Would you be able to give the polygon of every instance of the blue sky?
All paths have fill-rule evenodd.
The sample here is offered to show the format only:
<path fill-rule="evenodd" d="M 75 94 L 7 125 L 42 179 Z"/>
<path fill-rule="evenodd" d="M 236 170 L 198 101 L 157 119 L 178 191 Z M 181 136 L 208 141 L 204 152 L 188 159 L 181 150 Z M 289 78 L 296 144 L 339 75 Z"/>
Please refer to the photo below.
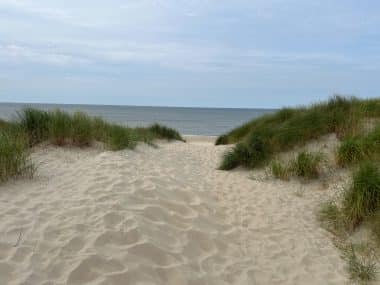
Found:
<path fill-rule="evenodd" d="M 67 1 L 47 0 L 0 0 L 0 102 L 33 102 L 181 106 L 234 107 L 276 107 L 302 104 L 325 99 L 336 93 L 364 97 L 380 97 L 380 1 L 368 0 L 327 0 L 323 1 L 295 0 L 165 0 L 100 1 L 96 0 Z"/>

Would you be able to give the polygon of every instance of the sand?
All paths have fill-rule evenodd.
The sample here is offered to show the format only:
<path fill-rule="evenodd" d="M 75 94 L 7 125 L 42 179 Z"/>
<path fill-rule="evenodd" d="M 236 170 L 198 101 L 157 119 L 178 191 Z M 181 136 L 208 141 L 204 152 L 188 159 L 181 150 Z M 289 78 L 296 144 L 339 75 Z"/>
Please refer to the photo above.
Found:
<path fill-rule="evenodd" d="M 296 182 L 284 182 L 264 177 L 263 172 L 240 170 L 228 172 L 215 170 L 227 146 L 213 146 L 213 138 L 188 137 L 188 142 L 159 143 L 158 149 L 141 144 L 135 151 L 108 152 L 100 148 L 80 149 L 71 148 L 39 147 L 33 151 L 32 158 L 38 167 L 36 178 L 13 181 L 0 186 L 0 284 L 160 284 L 164 285 L 201 284 L 347 284 L 347 276 L 344 261 L 332 243 L 330 235 L 320 227 L 316 217 L 316 212 L 322 200 L 328 196 L 329 189 L 323 188 L 320 184 L 306 185 Z"/>

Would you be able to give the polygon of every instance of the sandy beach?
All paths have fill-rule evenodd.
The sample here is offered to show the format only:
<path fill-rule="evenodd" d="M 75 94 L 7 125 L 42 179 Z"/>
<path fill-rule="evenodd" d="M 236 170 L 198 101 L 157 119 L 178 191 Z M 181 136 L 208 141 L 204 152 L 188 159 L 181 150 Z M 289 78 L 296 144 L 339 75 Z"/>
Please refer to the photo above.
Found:
<path fill-rule="evenodd" d="M 164 285 L 227 284 L 346 284 L 348 280 L 345 265 L 328 232 L 321 228 L 316 215 L 320 203 L 330 195 L 328 189 L 320 184 L 304 185 L 298 182 L 288 182 L 267 178 L 262 170 L 254 172 L 240 169 L 228 172 L 217 170 L 222 154 L 229 146 L 213 146 L 213 137 L 187 137 L 188 142 L 160 142 L 156 148 L 140 144 L 136 150 L 112 152 L 96 147 L 87 149 L 40 146 L 33 150 L 32 158 L 38 168 L 35 178 L 12 181 L 0 186 L 0 284 L 160 284 Z"/>

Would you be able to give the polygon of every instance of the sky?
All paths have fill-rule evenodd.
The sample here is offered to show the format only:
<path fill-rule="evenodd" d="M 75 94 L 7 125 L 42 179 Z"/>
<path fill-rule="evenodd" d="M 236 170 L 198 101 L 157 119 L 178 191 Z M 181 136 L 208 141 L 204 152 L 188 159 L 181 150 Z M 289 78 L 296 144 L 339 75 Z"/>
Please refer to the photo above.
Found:
<path fill-rule="evenodd" d="M 380 1 L 368 0 L 199 0 L 102 0 L 32 0 L 0 0 L 0 102 L 31 102 L 89 104 L 218 107 L 249 107 L 272 108 L 305 104 L 326 99 L 335 94 L 362 97 L 380 97 Z"/>

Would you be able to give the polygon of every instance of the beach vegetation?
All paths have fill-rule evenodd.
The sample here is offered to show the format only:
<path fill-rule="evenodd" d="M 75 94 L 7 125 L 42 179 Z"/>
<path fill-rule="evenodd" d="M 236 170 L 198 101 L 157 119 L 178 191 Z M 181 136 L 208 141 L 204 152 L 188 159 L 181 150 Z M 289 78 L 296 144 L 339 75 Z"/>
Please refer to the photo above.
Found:
<path fill-rule="evenodd" d="M 21 127 L 25 130 L 28 135 L 29 144 L 32 146 L 41 142 L 47 139 L 49 135 L 49 125 L 51 116 L 48 112 L 31 108 L 26 108 L 17 114 L 18 120 L 17 120 Z"/>
<path fill-rule="evenodd" d="M 72 116 L 67 113 L 60 110 L 56 110 L 48 114 L 48 132 L 49 140 L 54 144 L 58 146 L 62 146 L 69 142 L 69 139 L 72 139 L 73 127 L 72 120 Z"/>
<path fill-rule="evenodd" d="M 26 108 L 17 113 L 15 121 L 6 121 L 0 120 L 0 182 L 4 182 L 10 178 L 23 175 L 32 175 L 35 169 L 33 165 L 30 161 L 29 154 L 30 148 L 42 142 L 47 142 L 59 146 L 69 145 L 83 147 L 89 146 L 95 141 L 102 142 L 109 150 L 121 150 L 126 148 L 131 149 L 135 148 L 138 142 L 144 142 L 153 145 L 153 140 L 158 139 L 179 140 L 184 141 L 180 134 L 175 130 L 158 124 L 145 128 L 129 128 L 129 127 L 107 122 L 101 118 L 97 117 L 91 117 L 85 113 L 79 112 L 72 114 L 61 110 L 47 111 L 30 108 Z"/>
<path fill-rule="evenodd" d="M 337 160 L 338 164 L 342 166 L 355 165 L 361 162 L 366 160 L 370 160 L 375 161 L 379 159 L 380 155 L 380 124 L 377 124 L 369 133 L 361 136 L 357 136 L 353 138 L 348 138 L 343 141 L 338 149 L 337 154 Z"/>
<path fill-rule="evenodd" d="M 231 144 L 242 143 L 248 145 L 252 138 L 258 138 L 266 148 L 266 156 L 251 156 L 251 163 L 245 164 L 253 168 L 258 166 L 267 161 L 268 157 L 272 157 L 277 153 L 287 151 L 297 147 L 303 146 L 312 140 L 317 139 L 324 135 L 335 133 L 340 140 L 343 140 L 361 135 L 360 123 L 366 118 L 380 116 L 380 100 L 360 100 L 353 97 L 348 97 L 336 96 L 325 102 L 314 104 L 308 107 L 290 108 L 284 108 L 274 113 L 265 115 L 259 118 L 253 120 L 227 133 L 222 135 L 217 139 L 216 144 Z M 244 164 L 238 163 L 236 166 Z"/>
<path fill-rule="evenodd" d="M 286 164 L 275 160 L 271 162 L 269 168 L 273 176 L 280 179 L 285 180 L 289 180 L 290 177 L 297 177 L 309 180 L 319 178 L 321 174 L 322 162 L 324 161 L 324 157 L 322 153 L 317 152 L 317 153 L 302 151 L 296 155 L 296 157 Z"/>
<path fill-rule="evenodd" d="M 337 201 L 329 200 L 322 204 L 318 216 L 319 220 L 323 226 L 325 228 L 329 231 L 340 237 L 344 236 L 346 232 L 347 226 L 348 221 L 344 215 L 342 210 L 339 206 Z"/>
<path fill-rule="evenodd" d="M 365 220 L 371 221 L 371 217 L 378 217 L 380 209 L 380 170 L 378 164 L 368 161 L 363 163 L 354 171 L 352 181 L 344 190 L 342 193 L 342 200 L 339 207 L 336 202 L 330 201 L 323 205 L 320 212 L 321 221 L 327 225 L 337 225 L 345 225 L 346 230 L 352 231 L 360 225 Z"/>
<path fill-rule="evenodd" d="M 34 167 L 29 158 L 28 149 L 28 142 L 26 134 L 19 128 L 16 126 L 13 125 L 0 129 L 0 182 L 4 182 L 8 180 L 13 177 L 24 176 L 32 176 L 34 172 Z"/>
<path fill-rule="evenodd" d="M 316 153 L 308 152 L 303 151 L 303 152 L 298 153 L 296 157 L 292 162 L 291 160 L 290 169 L 292 173 L 294 173 L 295 176 L 307 179 L 315 179 L 319 177 L 321 172 L 321 164 L 324 160 L 324 156 L 320 153 Z"/>
<path fill-rule="evenodd" d="M 66 145 L 72 145 L 82 147 L 91 145 L 92 142 L 97 141 L 103 142 L 110 150 L 118 150 L 126 148 L 133 149 L 139 141 L 152 144 L 153 139 L 184 140 L 176 130 L 157 124 L 151 126 L 146 128 L 129 128 L 129 127 L 107 122 L 99 117 L 92 117 L 82 112 L 77 112 L 73 114 L 60 110 L 50 111 L 44 111 L 31 108 L 27 108 L 19 112 L 17 122 L 25 131 L 31 146 L 44 141 L 48 141 L 55 145 L 61 146 Z"/>
<path fill-rule="evenodd" d="M 148 128 L 148 131 L 152 133 L 155 138 L 171 140 L 185 141 L 179 133 L 178 131 L 172 128 L 167 127 L 156 123 L 157 124 L 154 124 Z"/>
<path fill-rule="evenodd" d="M 291 175 L 289 167 L 280 162 L 275 160 L 276 161 L 272 161 L 270 165 L 270 170 L 273 176 L 276 178 L 283 180 L 289 180 L 289 178 Z"/>
<path fill-rule="evenodd" d="M 125 148 L 133 149 L 137 145 L 137 141 L 138 137 L 135 132 L 131 129 L 115 124 L 114 124 L 107 127 L 107 139 L 106 143 L 110 150 L 116 151 L 118 150 L 127 149 Z"/>
<path fill-rule="evenodd" d="M 356 244 L 350 243 L 343 248 L 343 256 L 348 262 L 348 270 L 351 280 L 360 284 L 369 284 L 367 283 L 376 280 L 377 266 L 377 260 L 375 252 L 372 246 L 368 244 Z"/>
<path fill-rule="evenodd" d="M 95 128 L 93 119 L 86 114 L 87 113 L 79 112 L 75 112 L 73 116 L 72 115 L 71 126 L 71 133 L 72 141 L 73 145 L 81 147 L 88 146 L 95 140 L 94 130 Z"/>
<path fill-rule="evenodd" d="M 235 146 L 233 150 L 230 150 L 226 152 L 224 156 L 221 164 L 219 168 L 221 170 L 230 170 L 236 168 L 240 163 L 238 159 L 238 153 L 236 150 L 236 148 L 240 147 L 240 144 L 239 144 Z"/>
<path fill-rule="evenodd" d="M 342 198 L 340 202 L 334 201 L 328 201 L 323 204 L 319 213 L 319 217 L 322 224 L 326 229 L 335 234 L 340 248 L 341 248 L 348 263 L 348 269 L 351 279 L 357 281 L 365 283 L 375 279 L 376 268 L 378 259 L 373 253 L 380 244 L 380 172 L 378 164 L 372 161 L 366 161 L 361 163 L 359 167 L 353 171 L 353 175 L 352 182 L 346 187 L 342 193 Z M 357 248 L 350 244 L 349 235 L 361 225 L 367 226 L 372 233 L 373 239 L 376 245 L 372 245 L 373 241 L 362 247 L 359 253 Z"/>
<path fill-rule="evenodd" d="M 372 162 L 365 162 L 354 172 L 352 183 L 349 188 L 345 191 L 342 203 L 342 209 L 345 215 L 350 222 L 350 228 L 353 229 L 359 225 L 365 218 L 370 216 L 380 209 L 380 173 L 378 165 Z"/>

